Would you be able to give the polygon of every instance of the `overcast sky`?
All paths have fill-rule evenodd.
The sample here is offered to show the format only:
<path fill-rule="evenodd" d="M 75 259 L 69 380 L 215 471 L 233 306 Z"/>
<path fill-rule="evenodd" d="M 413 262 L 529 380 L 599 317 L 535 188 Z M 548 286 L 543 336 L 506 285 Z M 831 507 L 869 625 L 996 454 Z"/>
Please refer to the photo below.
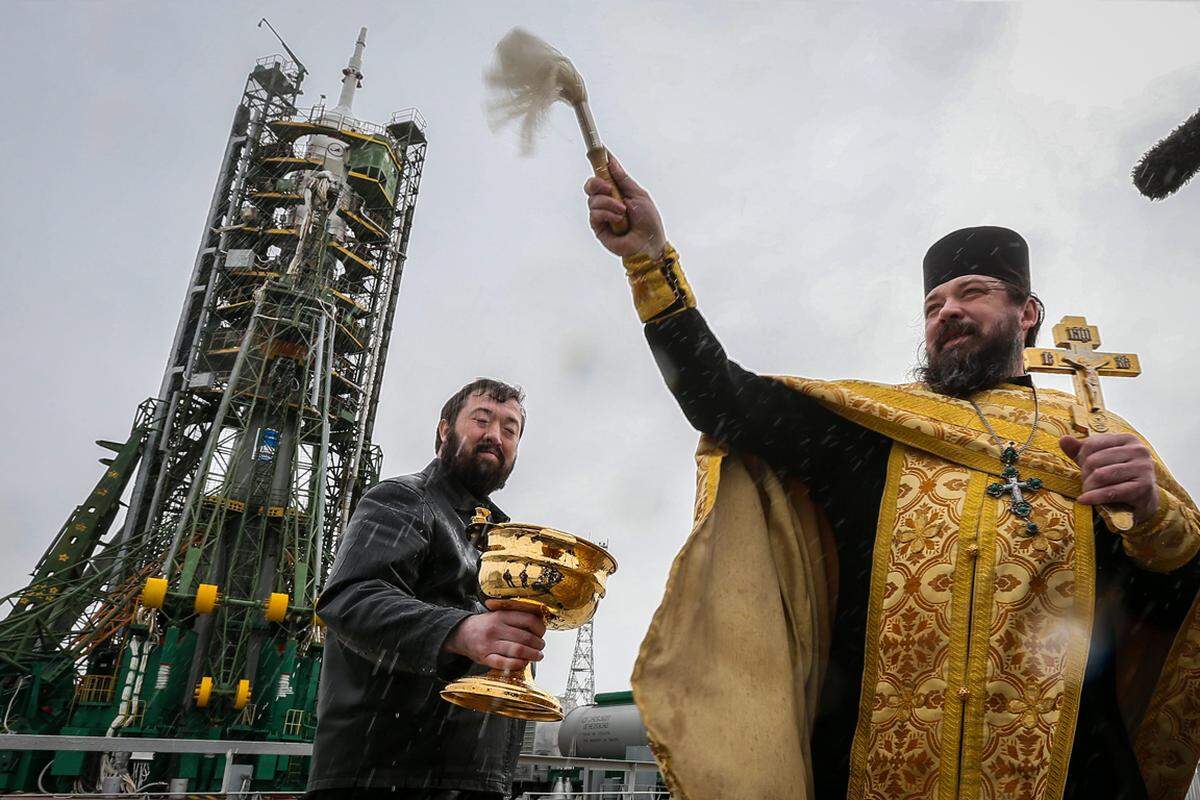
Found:
<path fill-rule="evenodd" d="M 428 463 L 437 411 L 451 392 L 478 374 L 499 377 L 527 388 L 529 424 L 510 486 L 494 498 L 512 515 L 608 542 L 620 565 L 595 623 L 597 690 L 626 690 L 636 650 L 691 522 L 694 435 L 666 390 L 647 351 L 619 264 L 590 237 L 581 186 L 589 171 L 573 115 L 560 106 L 533 158 L 520 158 L 514 135 L 493 135 L 484 120 L 481 75 L 496 41 L 516 24 L 547 38 L 573 59 L 587 81 L 601 135 L 658 202 L 704 312 L 734 358 L 753 370 L 819 377 L 905 381 L 920 339 L 921 257 L 931 241 L 960 226 L 995 223 L 1020 230 L 1030 243 L 1033 280 L 1053 322 L 1070 312 L 1099 325 L 1106 348 L 1140 353 L 1144 376 L 1105 384 L 1108 405 L 1140 426 L 1188 489 L 1199 491 L 1195 302 L 1199 294 L 1200 182 L 1155 205 L 1136 193 L 1127 176 L 1138 156 L 1200 106 L 1200 4 L 923 4 L 473 3 L 7 3 L 0 52 L 7 80 L 0 223 L 4 299 L 0 322 L 5 432 L 0 454 L 0 592 L 19 588 L 54 534 L 99 477 L 97 438 L 124 439 L 137 403 L 157 391 L 235 105 L 252 61 L 280 48 L 258 19 L 267 15 L 310 70 L 302 105 L 333 95 L 360 25 L 369 27 L 357 116 L 383 122 L 396 109 L 417 105 L 428 121 L 429 148 L 376 429 L 387 475 L 416 471 Z M 573 634 L 551 634 L 539 683 L 555 693 L 565 687 Z"/>

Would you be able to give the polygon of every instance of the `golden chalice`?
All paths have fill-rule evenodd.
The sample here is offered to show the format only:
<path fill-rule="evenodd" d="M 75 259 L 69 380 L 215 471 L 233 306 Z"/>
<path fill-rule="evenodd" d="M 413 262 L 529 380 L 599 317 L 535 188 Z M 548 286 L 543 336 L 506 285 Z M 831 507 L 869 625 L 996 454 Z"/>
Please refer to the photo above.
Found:
<path fill-rule="evenodd" d="M 471 526 L 487 534 L 487 545 L 481 557 L 479 580 L 482 594 L 490 599 L 503 600 L 507 606 L 544 616 L 548 630 L 567 630 L 579 627 L 592 618 L 605 591 L 606 578 L 617 570 L 614 558 L 602 547 L 567 533 L 533 524 L 515 523 L 487 524 L 485 515 L 477 515 Z M 494 669 L 483 675 L 467 677 L 449 684 L 440 694 L 445 700 L 467 708 L 526 720 L 555 721 L 564 718 L 557 698 L 533 685 L 531 665 L 522 671 L 510 672 Z"/>

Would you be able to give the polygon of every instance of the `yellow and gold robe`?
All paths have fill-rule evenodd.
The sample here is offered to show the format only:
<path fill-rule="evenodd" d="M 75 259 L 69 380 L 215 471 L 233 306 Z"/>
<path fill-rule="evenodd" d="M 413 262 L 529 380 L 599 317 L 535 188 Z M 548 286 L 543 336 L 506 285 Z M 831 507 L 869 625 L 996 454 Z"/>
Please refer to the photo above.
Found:
<path fill-rule="evenodd" d="M 1071 433 L 1070 395 L 1042 389 L 1040 425 L 1019 463 L 1021 478 L 1039 477 L 1045 486 L 1030 497 L 1038 533 L 1030 537 L 1010 511 L 1008 497 L 994 498 L 985 491 L 1002 469 L 997 447 L 969 403 L 933 393 L 923 387 L 781 378 L 793 389 L 893 441 L 874 545 L 861 698 L 851 758 L 850 799 L 1062 798 L 1096 606 L 1093 508 L 1073 502 L 1080 492 L 1079 468 L 1058 447 L 1058 437 Z M 664 774 L 677 799 L 811 797 L 809 731 L 817 704 L 837 592 L 830 527 L 803 487 L 705 439 L 698 454 L 698 484 L 694 530 L 672 567 L 665 594 L 642 645 L 633 675 L 633 692 Z M 1182 800 L 1200 758 L 1200 613 L 1194 603 L 1179 631 L 1156 639 L 1147 631 L 1118 633 L 1117 668 L 1122 681 L 1121 708 L 1151 798 Z M 1200 548 L 1200 514 L 1189 497 L 1158 461 L 1160 508 L 1154 517 L 1123 535 L 1124 552 L 1141 568 L 1164 573 L 1188 563 Z M 982 393 L 975 398 L 1001 437 L 1024 442 L 1034 418 L 1030 393 L 1014 386 Z M 1133 430 L 1118 419 L 1113 432 Z"/>

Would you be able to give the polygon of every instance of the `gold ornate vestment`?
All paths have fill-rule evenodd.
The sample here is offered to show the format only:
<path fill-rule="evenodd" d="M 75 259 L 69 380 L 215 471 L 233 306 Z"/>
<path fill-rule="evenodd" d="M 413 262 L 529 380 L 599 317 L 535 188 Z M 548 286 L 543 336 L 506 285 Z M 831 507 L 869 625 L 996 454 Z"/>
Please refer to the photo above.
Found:
<path fill-rule="evenodd" d="M 1062 798 L 1096 605 L 1093 509 L 1073 502 L 1080 492 L 1079 469 L 1058 447 L 1058 437 L 1072 432 L 1069 395 L 1043 390 L 1040 426 L 1021 461 L 1021 476 L 1040 478 L 1046 487 L 1032 497 L 1038 533 L 1029 537 L 1004 500 L 985 493 L 1002 467 L 997 448 L 969 404 L 911 386 L 783 378 L 787 384 L 840 415 L 893 439 L 875 540 L 860 709 L 851 757 L 850 799 Z M 810 733 L 838 590 L 830 528 L 804 489 L 747 458 L 732 456 L 706 440 L 700 448 L 695 526 L 672 568 L 665 594 L 641 648 L 633 677 L 634 695 L 674 797 L 690 800 L 811 797 Z M 1182 800 L 1200 757 L 1200 613 L 1194 604 L 1180 630 L 1157 646 L 1143 633 L 1118 633 L 1117 666 L 1125 687 L 1146 687 L 1121 693 L 1122 710 L 1151 798 Z M 1159 461 L 1160 511 L 1122 537 L 1125 553 L 1142 569 L 1166 573 L 1188 562 L 1200 548 L 1200 512 Z M 975 397 L 1000 436 L 1023 441 L 1034 418 L 1029 393 L 1004 387 Z M 1117 432 L 1133 430 L 1113 414 Z"/>

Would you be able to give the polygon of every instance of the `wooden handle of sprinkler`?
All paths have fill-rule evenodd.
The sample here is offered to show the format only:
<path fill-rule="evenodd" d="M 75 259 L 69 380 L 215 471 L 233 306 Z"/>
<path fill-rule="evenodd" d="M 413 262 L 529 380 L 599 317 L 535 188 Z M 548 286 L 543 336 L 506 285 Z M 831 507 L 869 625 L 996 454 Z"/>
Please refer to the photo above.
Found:
<path fill-rule="evenodd" d="M 587 156 L 593 168 L 594 175 L 610 183 L 612 187 L 611 196 L 618 201 L 624 202 L 624 199 L 616 183 L 610 175 L 608 167 L 608 151 L 604 148 L 597 148 L 588 151 Z M 610 224 L 614 234 L 623 235 L 629 231 L 629 221 L 627 216 L 618 221 Z"/>

